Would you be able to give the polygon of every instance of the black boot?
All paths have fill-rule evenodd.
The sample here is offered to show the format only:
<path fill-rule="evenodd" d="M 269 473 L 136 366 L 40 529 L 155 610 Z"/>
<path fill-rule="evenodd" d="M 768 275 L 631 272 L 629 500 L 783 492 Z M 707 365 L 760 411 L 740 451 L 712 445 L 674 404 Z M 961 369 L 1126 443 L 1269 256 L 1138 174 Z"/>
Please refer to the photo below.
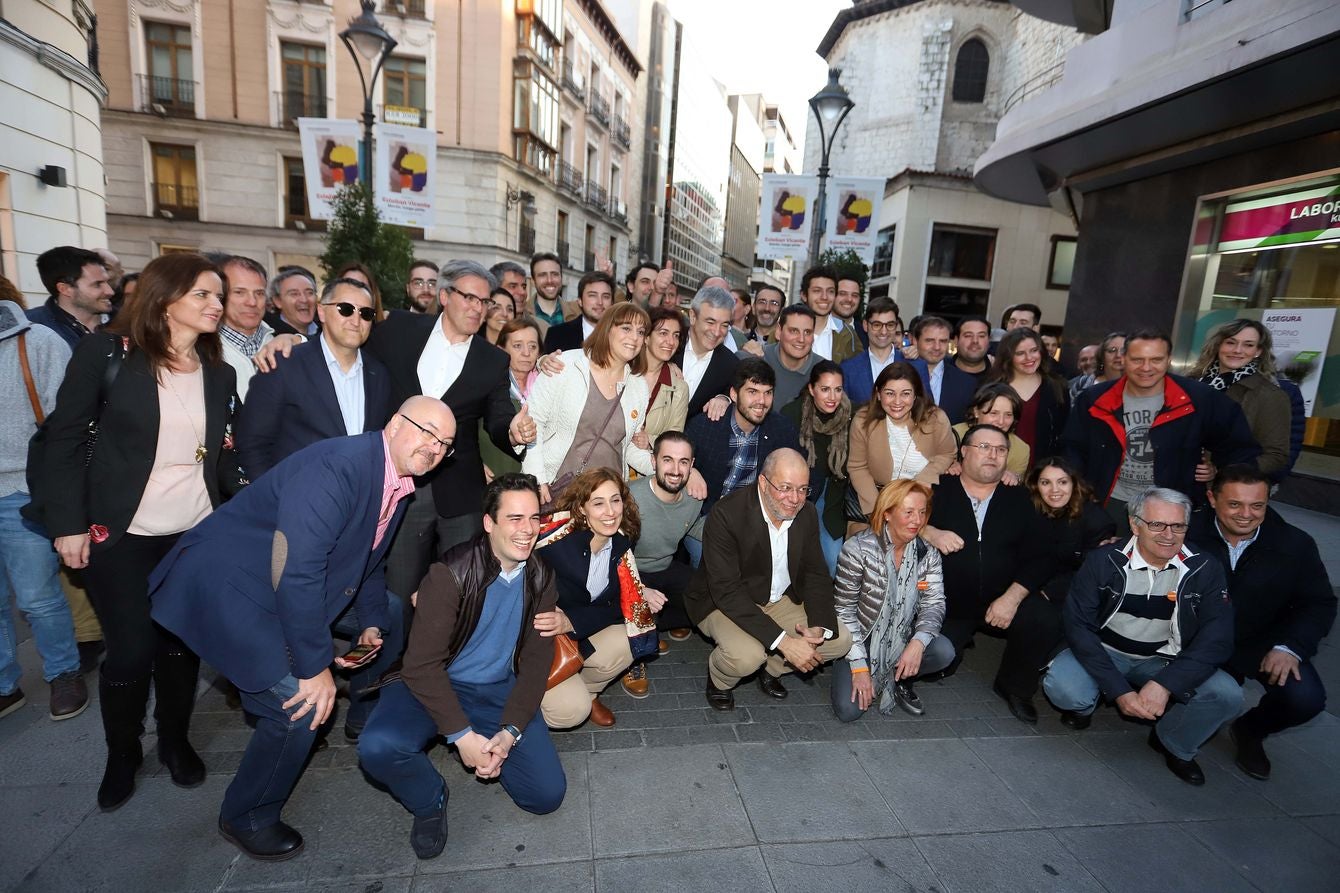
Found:
<path fill-rule="evenodd" d="M 150 682 L 148 677 L 126 682 L 110 682 L 105 675 L 99 679 L 100 704 L 108 752 L 106 768 L 97 793 L 98 806 L 104 811 L 112 811 L 124 804 L 134 792 L 135 775 L 143 759 L 140 737 L 143 732 L 143 723 Z"/>
<path fill-rule="evenodd" d="M 169 771 L 174 784 L 188 788 L 202 784 L 206 777 L 206 767 L 188 740 L 189 721 L 193 708 L 199 673 L 199 658 L 177 642 L 170 650 L 161 648 L 156 656 L 153 673 L 156 698 L 155 716 L 157 727 L 159 760 Z"/>

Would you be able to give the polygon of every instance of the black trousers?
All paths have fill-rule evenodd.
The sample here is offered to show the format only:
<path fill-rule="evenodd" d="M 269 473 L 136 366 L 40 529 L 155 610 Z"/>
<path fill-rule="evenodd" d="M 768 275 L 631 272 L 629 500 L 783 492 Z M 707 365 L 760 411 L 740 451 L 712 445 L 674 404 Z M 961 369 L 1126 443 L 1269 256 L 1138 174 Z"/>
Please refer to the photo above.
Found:
<path fill-rule="evenodd" d="M 1246 712 L 1238 721 L 1249 730 L 1261 738 L 1307 722 L 1325 709 L 1326 699 L 1325 689 L 1320 676 L 1311 662 L 1304 661 L 1299 664 L 1300 681 L 1289 675 L 1283 685 L 1272 685 L 1265 673 L 1256 673 L 1255 678 L 1265 687 L 1265 694 L 1254 708 Z"/>
<path fill-rule="evenodd" d="M 641 579 L 645 585 L 663 592 L 667 597 L 667 603 L 657 615 L 657 629 L 663 630 L 691 628 L 693 625 L 687 616 L 684 606 L 683 595 L 689 584 L 694 570 L 687 564 L 675 559 L 665 569 L 658 571 L 640 571 Z"/>
<path fill-rule="evenodd" d="M 1060 606 L 1037 593 L 1030 593 L 1021 603 L 1009 627 L 1002 630 L 985 623 L 986 604 L 975 615 L 946 617 L 940 633 L 951 641 L 958 656 L 955 663 L 961 659 L 964 648 L 976 632 L 981 632 L 1006 640 L 1006 645 L 995 680 L 1001 689 L 1017 697 L 1030 698 L 1036 693 L 1044 666 L 1061 642 L 1063 635 Z"/>

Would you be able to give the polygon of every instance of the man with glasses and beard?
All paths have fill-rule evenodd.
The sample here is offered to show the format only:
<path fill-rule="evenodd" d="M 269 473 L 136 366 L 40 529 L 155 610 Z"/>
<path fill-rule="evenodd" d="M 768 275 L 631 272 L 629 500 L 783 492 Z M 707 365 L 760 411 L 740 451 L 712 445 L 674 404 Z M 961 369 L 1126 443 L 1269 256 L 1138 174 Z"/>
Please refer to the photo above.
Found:
<path fill-rule="evenodd" d="M 437 301 L 436 303 L 438 266 L 431 261 L 416 259 L 411 264 L 405 287 L 407 307 L 410 312 L 431 315 L 437 313 Z"/>
<path fill-rule="evenodd" d="M 755 356 L 762 357 L 762 350 L 773 334 L 782 308 L 785 302 L 785 294 L 777 287 L 765 284 L 758 287 L 754 295 L 751 310 L 752 326 L 748 328 L 737 328 L 732 331 L 741 350 L 746 350 Z"/>

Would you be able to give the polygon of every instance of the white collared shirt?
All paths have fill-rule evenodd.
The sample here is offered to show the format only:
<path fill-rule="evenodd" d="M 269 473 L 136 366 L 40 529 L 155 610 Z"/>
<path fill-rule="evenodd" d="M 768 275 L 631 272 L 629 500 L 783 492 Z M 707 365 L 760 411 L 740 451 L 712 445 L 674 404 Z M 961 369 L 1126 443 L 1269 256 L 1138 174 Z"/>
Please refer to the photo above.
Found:
<path fill-rule="evenodd" d="M 822 330 L 816 330 L 814 334 L 812 352 L 826 359 L 832 360 L 833 348 L 833 339 L 834 333 L 842 330 L 842 323 L 840 319 L 831 313 Z"/>
<path fill-rule="evenodd" d="M 589 558 L 587 588 L 589 599 L 592 603 L 604 593 L 609 584 L 610 561 L 612 556 L 612 540 L 608 540 L 599 550 L 592 550 Z"/>
<path fill-rule="evenodd" d="M 583 345 L 585 340 L 591 336 L 595 328 L 595 324 L 590 322 L 585 316 L 581 316 L 582 334 Z"/>
<path fill-rule="evenodd" d="M 696 394 L 711 360 L 714 351 L 708 351 L 704 356 L 700 357 L 695 353 L 692 338 L 685 347 L 682 372 L 689 387 L 689 393 L 691 397 Z"/>
<path fill-rule="evenodd" d="M 511 571 L 503 570 L 500 567 L 499 575 L 505 582 L 510 583 L 520 574 L 524 571 L 526 565 L 526 561 L 519 561 Z"/>
<path fill-rule="evenodd" d="M 421 353 L 417 367 L 417 374 L 424 395 L 439 398 L 445 394 L 462 372 L 467 354 L 474 335 L 454 344 L 449 343 L 440 321 L 433 329 Z"/>
<path fill-rule="evenodd" d="M 361 350 L 357 352 L 355 361 L 347 372 L 341 366 L 338 360 L 333 354 L 324 336 L 318 337 L 324 357 L 327 369 L 332 381 L 346 432 L 350 436 L 362 433 L 365 419 L 365 399 Z"/>
<path fill-rule="evenodd" d="M 941 393 L 946 360 L 943 360 L 932 369 L 928 363 L 928 373 L 929 387 L 937 407 L 941 402 Z"/>
<path fill-rule="evenodd" d="M 789 531 L 795 519 L 783 521 L 780 526 L 776 525 L 768 512 L 760 490 L 759 495 L 760 508 L 763 513 L 769 537 L 771 553 L 771 582 L 769 598 L 769 605 L 778 602 L 791 584 L 788 562 L 789 552 Z"/>
<path fill-rule="evenodd" d="M 886 359 L 881 360 L 871 351 L 867 351 L 872 377 L 872 382 L 876 380 L 885 367 L 896 361 L 897 355 L 896 349 L 891 345 Z"/>

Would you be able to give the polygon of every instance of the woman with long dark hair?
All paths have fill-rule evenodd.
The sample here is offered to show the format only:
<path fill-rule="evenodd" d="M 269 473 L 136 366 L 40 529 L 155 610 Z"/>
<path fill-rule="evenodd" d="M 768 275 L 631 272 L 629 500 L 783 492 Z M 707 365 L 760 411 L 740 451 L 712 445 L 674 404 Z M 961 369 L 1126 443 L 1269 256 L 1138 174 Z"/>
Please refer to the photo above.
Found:
<path fill-rule="evenodd" d="M 151 683 L 155 690 L 158 754 L 176 784 L 189 787 L 203 783 L 206 769 L 187 738 L 200 660 L 179 640 L 150 620 L 148 575 L 180 536 L 246 483 L 231 444 L 232 411 L 236 406 L 234 369 L 223 359 L 218 333 L 227 281 L 215 265 L 197 254 L 169 254 L 151 261 L 142 271 L 135 299 L 127 304 L 110 329 L 87 336 L 76 347 L 48 424 L 48 451 L 42 474 L 46 523 L 62 561 L 71 568 L 84 568 L 89 594 L 104 632 L 106 651 L 100 674 L 100 702 L 109 756 L 97 797 L 103 810 L 117 809 L 134 793 L 134 775 L 143 758 L 140 740 Z"/>
<path fill-rule="evenodd" d="M 1055 454 L 1069 410 L 1068 383 L 1053 372 L 1040 335 L 1031 329 L 1017 328 L 1007 333 L 998 346 L 994 362 L 983 383 L 1003 382 L 1013 388 L 1022 402 L 1022 409 L 1016 421 L 1015 434 L 1028 445 L 1034 457 Z"/>
<path fill-rule="evenodd" d="M 810 466 L 810 501 L 815 503 L 820 517 L 820 538 L 830 575 L 835 572 L 846 529 L 845 504 L 848 486 L 847 465 L 852 406 L 844 391 L 844 377 L 840 366 L 829 360 L 821 360 L 811 369 L 809 382 L 798 398 L 782 408 L 781 413 L 795 425 L 800 436 L 800 444 Z"/>
<path fill-rule="evenodd" d="M 1056 558 L 1054 575 L 1041 588 L 1042 594 L 1059 609 L 1067 595 L 1071 580 L 1090 551 L 1116 538 L 1117 531 L 1114 521 L 1094 499 L 1092 489 L 1068 460 L 1058 457 L 1043 457 L 1028 474 L 1025 483 L 1031 494 L 1034 506 L 1043 519 L 1049 535 L 1044 539 L 1051 547 Z"/>
<path fill-rule="evenodd" d="M 1288 469 L 1290 457 L 1290 431 L 1292 412 L 1289 398 L 1278 383 L 1270 330 L 1255 320 L 1239 318 L 1216 328 L 1207 339 L 1196 364 L 1188 375 L 1224 393 L 1241 407 L 1253 435 L 1263 450 L 1256 464 L 1261 472 L 1277 480 Z"/>
<path fill-rule="evenodd" d="M 952 426 L 956 439 L 960 441 L 970 428 L 977 425 L 990 425 L 1006 432 L 1009 442 L 1009 451 L 1006 458 L 1006 470 L 1002 477 L 1002 483 L 1012 486 L 1019 484 L 1027 473 L 1030 462 L 1030 447 L 1013 432 L 1022 409 L 1022 402 L 1016 392 L 1008 385 L 998 382 L 984 385 L 977 391 L 967 409 L 965 422 Z M 956 459 L 947 472 L 956 475 L 961 472 L 961 463 Z"/>

